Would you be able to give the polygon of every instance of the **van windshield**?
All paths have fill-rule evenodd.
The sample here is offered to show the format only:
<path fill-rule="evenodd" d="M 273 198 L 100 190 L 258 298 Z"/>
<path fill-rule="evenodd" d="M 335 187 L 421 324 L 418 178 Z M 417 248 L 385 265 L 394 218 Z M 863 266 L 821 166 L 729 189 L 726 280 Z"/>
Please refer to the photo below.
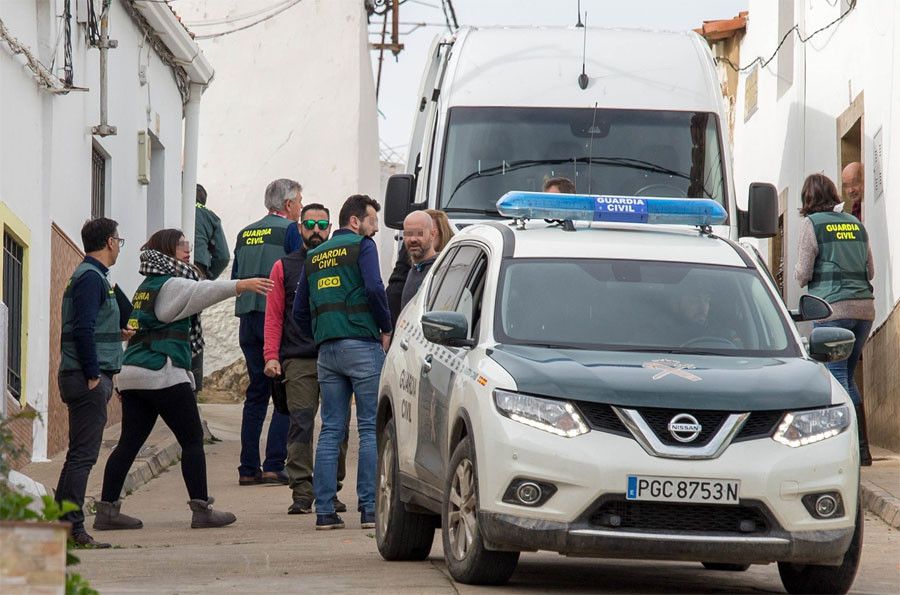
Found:
<path fill-rule="evenodd" d="M 574 181 L 577 193 L 678 198 L 712 198 L 727 208 L 718 118 L 713 113 L 614 109 L 572 108 L 455 107 L 450 109 L 439 192 L 439 207 L 457 218 L 475 218 L 496 215 L 496 201 L 509 190 L 541 191 L 545 179 L 561 176 Z"/>

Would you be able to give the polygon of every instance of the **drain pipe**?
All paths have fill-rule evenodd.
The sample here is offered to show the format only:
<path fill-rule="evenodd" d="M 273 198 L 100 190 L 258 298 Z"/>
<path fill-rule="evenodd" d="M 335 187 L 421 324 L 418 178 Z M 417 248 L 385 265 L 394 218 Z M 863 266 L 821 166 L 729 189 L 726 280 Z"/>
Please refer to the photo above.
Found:
<path fill-rule="evenodd" d="M 99 42 L 95 45 L 100 49 L 100 125 L 92 127 L 92 134 L 103 137 L 117 134 L 117 127 L 108 125 L 108 50 L 117 47 L 118 41 L 109 39 L 109 18 L 110 0 L 105 0 L 101 17 L 100 36 Z"/>
<path fill-rule="evenodd" d="M 195 227 L 196 191 L 198 164 L 200 101 L 205 85 L 190 83 L 189 98 L 184 107 L 184 129 L 181 222 L 183 234 L 193 243 Z"/>

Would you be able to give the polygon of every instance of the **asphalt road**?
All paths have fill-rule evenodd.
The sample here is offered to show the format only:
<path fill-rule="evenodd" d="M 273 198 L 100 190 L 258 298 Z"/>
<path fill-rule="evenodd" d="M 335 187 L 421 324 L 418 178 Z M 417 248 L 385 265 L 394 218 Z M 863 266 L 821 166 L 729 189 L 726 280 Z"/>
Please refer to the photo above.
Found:
<path fill-rule="evenodd" d="M 280 486 L 238 487 L 236 470 L 239 448 L 240 405 L 203 406 L 212 433 L 223 441 L 207 446 L 210 492 L 217 500 L 216 507 L 234 512 L 239 520 L 231 527 L 209 530 L 190 530 L 190 515 L 179 466 L 175 466 L 125 499 L 122 511 L 143 518 L 145 527 L 138 531 L 96 532 L 95 537 L 114 543 L 114 549 L 79 552 L 83 563 L 75 568 L 102 593 L 474 593 L 479 592 L 528 593 L 566 592 L 571 593 L 784 593 L 775 565 L 755 566 L 742 573 L 707 571 L 699 564 L 566 558 L 550 552 L 523 554 L 516 572 L 507 587 L 479 588 L 454 583 L 446 572 L 438 532 L 430 558 L 426 562 L 388 563 L 377 554 L 373 530 L 360 530 L 358 513 L 345 513 L 346 530 L 315 532 L 313 515 L 286 515 L 291 499 L 288 488 Z M 876 517 L 867 514 L 863 558 L 852 593 L 900 593 L 900 534 Z M 351 440 L 349 481 L 340 497 L 355 511 L 355 449 Z"/>

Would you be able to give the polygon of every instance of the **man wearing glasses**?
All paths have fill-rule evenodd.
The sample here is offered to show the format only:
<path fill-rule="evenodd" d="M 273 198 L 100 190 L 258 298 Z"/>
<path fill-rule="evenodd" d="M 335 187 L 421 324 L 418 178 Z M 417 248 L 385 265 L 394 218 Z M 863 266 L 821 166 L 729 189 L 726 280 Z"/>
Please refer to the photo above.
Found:
<path fill-rule="evenodd" d="M 72 540 L 79 547 L 109 548 L 109 544 L 96 542 L 85 530 L 82 508 L 89 474 L 97 460 L 107 419 L 107 404 L 113 392 L 112 376 L 120 371 L 123 357 L 122 341 L 129 339 L 135 332 L 120 327 L 120 316 L 115 294 L 107 278 L 109 268 L 115 264 L 125 240 L 117 235 L 117 221 L 105 218 L 98 218 L 86 222 L 80 231 L 86 256 L 73 273 L 63 294 L 62 307 L 61 360 L 58 376 L 59 395 L 68 408 L 69 442 L 65 460 L 55 493 L 57 501 L 69 500 L 79 506 L 63 518 L 72 524 Z"/>
<path fill-rule="evenodd" d="M 271 394 L 271 382 L 264 372 L 265 363 L 263 354 L 266 297 L 250 292 L 245 292 L 236 298 L 235 314 L 240 319 L 239 342 L 246 361 L 250 381 L 246 393 L 242 416 L 239 485 L 246 486 L 267 483 L 289 484 L 284 468 L 289 421 L 287 416 L 277 411 L 273 412 L 266 441 L 265 458 L 260 467 L 260 438 Z M 241 279 L 269 276 L 274 264 L 285 255 L 285 239 L 288 229 L 295 226 L 302 209 L 302 185 L 291 179 L 277 179 L 268 185 L 265 192 L 265 205 L 268 211 L 266 216 L 242 229 L 236 240 L 231 279 Z"/>
<path fill-rule="evenodd" d="M 270 277 L 274 284 L 273 290 L 267 295 L 264 356 L 266 360 L 265 374 L 279 382 L 284 382 L 290 419 L 288 438 L 286 469 L 293 498 L 287 514 L 307 514 L 313 511 L 313 435 L 316 415 L 319 407 L 319 386 L 317 378 L 317 363 L 318 349 L 312 337 L 302 331 L 293 319 L 292 308 L 297 286 L 308 250 L 312 250 L 328 240 L 331 228 L 329 211 L 324 205 L 312 203 L 303 206 L 299 227 L 303 245 L 274 264 Z M 345 475 L 347 437 L 341 445 L 337 479 L 338 492 Z M 346 506 L 335 496 L 333 502 L 336 512 L 346 512 Z"/>

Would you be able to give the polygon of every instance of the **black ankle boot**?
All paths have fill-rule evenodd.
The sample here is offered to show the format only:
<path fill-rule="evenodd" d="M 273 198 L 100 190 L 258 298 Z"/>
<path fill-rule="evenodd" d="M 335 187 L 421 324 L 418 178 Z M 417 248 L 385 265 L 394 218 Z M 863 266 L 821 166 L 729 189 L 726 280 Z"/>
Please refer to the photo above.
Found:
<path fill-rule="evenodd" d="M 866 420 L 865 416 L 864 405 L 860 404 L 855 406 L 855 409 L 857 417 L 860 455 L 860 466 L 872 466 L 872 458 L 869 449 L 867 434 Z"/>

